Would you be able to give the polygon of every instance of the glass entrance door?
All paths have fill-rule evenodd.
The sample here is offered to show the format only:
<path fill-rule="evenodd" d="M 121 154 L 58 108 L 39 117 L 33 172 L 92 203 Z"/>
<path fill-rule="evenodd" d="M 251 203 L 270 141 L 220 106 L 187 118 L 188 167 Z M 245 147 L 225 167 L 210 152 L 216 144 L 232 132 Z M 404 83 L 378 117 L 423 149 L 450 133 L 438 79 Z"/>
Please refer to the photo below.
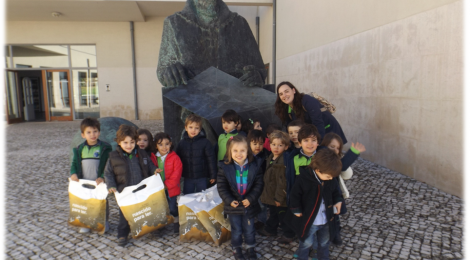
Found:
<path fill-rule="evenodd" d="M 6 92 L 7 108 L 6 113 L 7 121 L 9 124 L 14 123 L 21 122 L 23 121 L 21 108 L 22 108 L 18 94 L 18 81 L 17 72 L 13 71 L 6 71 Z"/>
<path fill-rule="evenodd" d="M 70 86 L 70 76 L 68 70 L 47 70 L 43 71 L 44 85 L 44 93 L 46 93 L 46 102 L 47 106 L 46 113 L 46 121 L 58 120 L 59 121 L 69 121 L 73 120 L 72 111 L 72 107 L 71 102 L 72 102 Z"/>

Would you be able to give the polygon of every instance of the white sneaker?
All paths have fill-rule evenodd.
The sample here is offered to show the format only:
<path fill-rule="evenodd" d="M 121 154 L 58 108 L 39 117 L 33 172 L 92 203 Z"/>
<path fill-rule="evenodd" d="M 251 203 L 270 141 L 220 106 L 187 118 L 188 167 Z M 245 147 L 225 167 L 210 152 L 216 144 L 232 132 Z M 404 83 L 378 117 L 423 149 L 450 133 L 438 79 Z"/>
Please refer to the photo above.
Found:
<path fill-rule="evenodd" d="M 89 233 L 90 231 L 90 229 L 88 228 L 80 228 L 79 233 Z"/>

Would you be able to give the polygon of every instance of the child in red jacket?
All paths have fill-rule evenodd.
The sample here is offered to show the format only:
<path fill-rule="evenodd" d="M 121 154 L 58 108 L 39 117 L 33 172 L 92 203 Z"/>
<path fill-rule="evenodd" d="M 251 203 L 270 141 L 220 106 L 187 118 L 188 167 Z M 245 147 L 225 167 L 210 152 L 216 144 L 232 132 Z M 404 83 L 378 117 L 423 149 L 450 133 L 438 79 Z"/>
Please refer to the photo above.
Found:
<path fill-rule="evenodd" d="M 156 164 L 158 168 L 157 171 L 160 175 L 164 183 L 168 197 L 168 201 L 170 210 L 170 214 L 175 218 L 174 231 L 175 233 L 179 233 L 178 213 L 177 202 L 176 200 L 181 191 L 180 184 L 181 177 L 182 173 L 182 163 L 178 155 L 173 151 L 173 147 L 170 136 L 164 132 L 160 132 L 155 135 L 154 140 L 156 147 L 157 151 L 156 156 L 157 156 L 157 160 Z"/>

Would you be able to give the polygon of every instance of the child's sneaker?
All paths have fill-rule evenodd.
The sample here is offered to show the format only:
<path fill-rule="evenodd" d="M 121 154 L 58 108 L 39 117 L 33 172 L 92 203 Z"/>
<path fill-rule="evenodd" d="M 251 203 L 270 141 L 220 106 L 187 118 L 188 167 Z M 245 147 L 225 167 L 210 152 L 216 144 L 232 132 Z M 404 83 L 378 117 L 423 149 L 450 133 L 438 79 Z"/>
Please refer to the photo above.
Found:
<path fill-rule="evenodd" d="M 243 254 L 242 249 L 241 247 L 237 247 L 233 252 L 235 259 L 236 260 L 246 260 Z"/>
<path fill-rule="evenodd" d="M 80 228 L 79 233 L 83 233 L 81 234 L 85 233 L 89 233 L 90 231 L 90 229 L 88 228 Z"/>
<path fill-rule="evenodd" d="M 254 248 L 252 247 L 253 248 L 249 248 L 247 251 L 248 257 L 250 260 L 254 260 L 257 259 L 257 256 Z"/>

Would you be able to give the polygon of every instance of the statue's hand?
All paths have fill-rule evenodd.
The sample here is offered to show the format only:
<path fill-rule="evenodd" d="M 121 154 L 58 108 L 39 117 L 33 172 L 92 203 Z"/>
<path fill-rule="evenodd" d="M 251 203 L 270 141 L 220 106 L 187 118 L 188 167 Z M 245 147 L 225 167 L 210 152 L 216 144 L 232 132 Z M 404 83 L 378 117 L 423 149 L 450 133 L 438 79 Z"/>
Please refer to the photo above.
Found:
<path fill-rule="evenodd" d="M 245 86 L 250 87 L 262 87 L 264 84 L 263 80 L 260 74 L 254 65 L 250 65 L 243 67 L 243 76 L 239 78 L 243 83 Z"/>
<path fill-rule="evenodd" d="M 163 81 L 166 83 L 165 86 L 177 86 L 182 84 L 186 85 L 189 79 L 193 78 L 194 74 L 188 69 L 186 69 L 181 65 L 182 64 L 178 62 L 174 64 L 169 66 L 168 66 L 162 76 L 163 76 Z"/>

